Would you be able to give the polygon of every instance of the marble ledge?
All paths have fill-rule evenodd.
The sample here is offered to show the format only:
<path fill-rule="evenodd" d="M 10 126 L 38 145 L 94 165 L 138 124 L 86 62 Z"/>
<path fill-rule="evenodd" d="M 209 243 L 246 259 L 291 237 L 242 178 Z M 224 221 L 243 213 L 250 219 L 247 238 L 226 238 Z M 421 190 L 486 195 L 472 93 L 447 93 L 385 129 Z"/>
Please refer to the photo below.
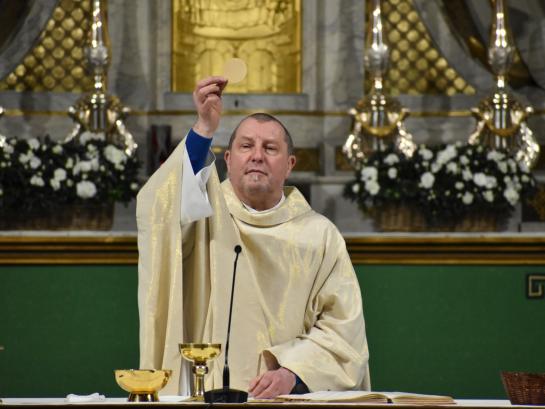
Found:
<path fill-rule="evenodd" d="M 345 231 L 341 232 L 346 240 L 364 239 L 397 240 L 406 240 L 450 239 L 470 238 L 474 241 L 479 238 L 492 241 L 498 240 L 519 241 L 529 241 L 545 244 L 545 235 L 543 231 L 517 233 L 512 231 L 498 232 L 416 232 L 412 233 L 402 232 L 372 232 L 368 231 L 364 232 Z M 6 230 L 0 232 L 0 241 L 4 242 L 9 239 L 26 238 L 57 238 L 107 239 L 109 238 L 116 239 L 137 240 L 137 231 L 132 230 L 122 231 L 111 231 L 72 230 L 58 231 L 34 230 Z"/>
<path fill-rule="evenodd" d="M 456 95 L 452 96 L 432 95 L 401 95 L 395 96 L 403 106 L 409 109 L 414 117 L 425 116 L 441 117 L 458 116 L 469 117 L 471 108 L 476 107 L 482 99 L 489 95 L 485 93 L 477 95 Z M 311 95 L 306 93 L 292 94 L 233 94 L 225 93 L 224 98 L 224 110 L 229 111 L 260 110 L 291 111 L 295 114 L 316 111 L 311 105 Z M 65 112 L 84 94 L 65 92 L 32 92 L 0 91 L 0 106 L 7 110 L 21 110 L 25 112 Z M 195 111 L 191 93 L 180 93 L 166 92 L 163 96 L 163 103 L 159 111 Z M 536 88 L 527 89 L 522 93 L 514 93 L 515 97 L 524 105 L 530 105 L 535 109 L 538 116 L 544 115 L 545 106 L 545 91 Z M 141 98 L 125 98 L 121 102 L 134 111 L 152 111 L 157 110 L 150 102 Z M 325 111 L 345 114 L 348 109 L 342 104 L 337 104 L 336 107 Z M 350 108 L 355 105 L 357 100 L 346 102 Z"/>
<path fill-rule="evenodd" d="M 22 238 L 26 237 L 47 238 L 101 238 L 108 239 L 106 238 L 125 239 L 137 239 L 137 230 L 106 230 L 102 231 L 90 230 L 4 230 L 0 232 L 0 240 L 7 238 Z"/>
<path fill-rule="evenodd" d="M 307 111 L 309 104 L 307 94 L 233 94 L 227 93 L 223 95 L 223 110 L 273 110 L 296 111 Z M 174 93 L 170 92 L 164 94 L 164 110 L 195 110 L 191 93 Z"/>

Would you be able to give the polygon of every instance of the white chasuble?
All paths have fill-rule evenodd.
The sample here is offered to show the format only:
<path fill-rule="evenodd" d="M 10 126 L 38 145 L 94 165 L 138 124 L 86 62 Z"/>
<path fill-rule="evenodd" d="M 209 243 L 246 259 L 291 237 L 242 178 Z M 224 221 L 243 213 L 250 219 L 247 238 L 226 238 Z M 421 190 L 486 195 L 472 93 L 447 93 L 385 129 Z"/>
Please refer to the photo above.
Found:
<path fill-rule="evenodd" d="M 288 187 L 284 191 L 286 200 L 277 208 L 255 214 L 248 211 L 236 196 L 228 180 L 220 184 L 214 168 L 207 185 L 207 194 L 213 211 L 212 216 L 182 225 L 180 211 L 185 142 L 182 142 L 163 165 L 150 178 L 137 197 L 137 210 L 139 262 L 140 367 L 144 369 L 172 369 L 174 374 L 162 394 L 190 394 L 184 372 L 180 382 L 181 362 L 177 344 L 184 342 L 207 342 L 220 343 L 225 347 L 235 245 L 243 247 L 238 262 L 231 329 L 229 360 L 232 387 L 247 391 L 250 380 L 267 370 L 283 366 L 297 374 L 311 391 L 328 390 L 369 389 L 368 352 L 359 286 L 342 236 L 329 220 L 313 211 L 297 189 Z M 222 386 L 223 352 L 209 364 L 210 371 L 205 380 L 206 390 Z"/>

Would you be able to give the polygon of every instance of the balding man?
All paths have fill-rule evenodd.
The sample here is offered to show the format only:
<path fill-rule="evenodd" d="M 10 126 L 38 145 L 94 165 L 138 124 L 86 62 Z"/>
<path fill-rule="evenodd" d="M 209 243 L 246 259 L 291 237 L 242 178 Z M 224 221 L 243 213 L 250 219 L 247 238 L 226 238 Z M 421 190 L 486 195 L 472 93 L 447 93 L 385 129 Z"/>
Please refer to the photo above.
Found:
<path fill-rule="evenodd" d="M 268 114 L 253 114 L 242 120 L 232 134 L 225 156 L 229 178 L 220 184 L 214 166 L 210 146 L 221 117 L 223 91 L 227 83 L 223 77 L 210 77 L 198 83 L 193 96 L 198 115 L 197 122 L 169 158 L 139 192 L 137 208 L 139 261 L 140 362 L 142 368 L 166 368 L 175 370 L 165 394 L 189 394 L 188 371 L 180 359 L 178 344 L 184 342 L 223 342 L 226 338 L 234 247 L 239 244 L 242 248 L 238 263 L 230 344 L 229 362 L 232 386 L 246 391 L 256 398 L 272 398 L 281 394 L 303 391 L 369 389 L 368 354 L 359 285 L 342 236 L 329 220 L 314 212 L 298 190 L 283 186 L 295 164 L 292 138 L 282 123 Z M 206 378 L 206 389 L 222 387 L 223 358 L 212 361 L 210 374 Z"/>

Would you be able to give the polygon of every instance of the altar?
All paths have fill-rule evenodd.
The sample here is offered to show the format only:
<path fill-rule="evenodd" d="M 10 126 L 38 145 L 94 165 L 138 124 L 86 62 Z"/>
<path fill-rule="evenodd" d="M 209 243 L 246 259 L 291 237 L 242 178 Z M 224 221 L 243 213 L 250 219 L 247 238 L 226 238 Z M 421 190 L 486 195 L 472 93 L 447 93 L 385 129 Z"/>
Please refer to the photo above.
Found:
<path fill-rule="evenodd" d="M 424 407 L 430 409 L 440 409 L 446 406 L 421 405 L 371 404 L 345 403 L 343 404 L 335 403 L 295 403 L 277 402 L 265 403 L 261 402 L 255 403 L 251 401 L 243 404 L 211 404 L 188 402 L 179 402 L 173 403 L 166 400 L 162 402 L 150 403 L 127 403 L 123 398 L 109 398 L 99 403 L 84 403 L 78 404 L 68 403 L 61 399 L 52 398 L 48 399 L 40 398 L 29 399 L 19 398 L 6 398 L 0 406 L 5 409 L 19 409 L 23 407 L 32 409 L 45 408 L 61 408 L 81 406 L 88 409 L 127 408 L 133 407 L 144 408 L 157 408 L 172 409 L 176 408 L 199 409 L 205 407 L 223 407 L 235 409 L 241 408 L 286 409 L 307 409 L 311 408 L 322 409 L 329 409 L 346 407 L 352 409 L 383 409 L 387 408 L 396 409 L 400 408 L 407 409 L 418 409 Z M 451 405 L 447 407 L 458 407 L 466 409 L 489 409 L 522 408 L 544 408 L 545 406 L 533 405 L 513 405 L 507 400 L 478 400 L 465 399 L 456 401 L 455 406 Z"/>

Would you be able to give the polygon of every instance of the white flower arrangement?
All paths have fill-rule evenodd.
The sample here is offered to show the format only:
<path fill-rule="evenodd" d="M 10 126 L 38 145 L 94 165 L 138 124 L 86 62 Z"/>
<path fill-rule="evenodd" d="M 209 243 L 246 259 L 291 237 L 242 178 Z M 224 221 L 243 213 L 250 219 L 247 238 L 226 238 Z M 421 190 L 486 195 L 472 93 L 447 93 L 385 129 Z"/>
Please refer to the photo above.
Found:
<path fill-rule="evenodd" d="M 138 178 L 140 163 L 136 156 L 129 156 L 122 150 L 107 142 L 102 134 L 83 133 L 78 141 L 74 140 L 66 143 L 55 142 L 48 137 L 42 139 L 34 138 L 28 139 L 8 138 L 0 148 L 0 211 L 53 210 L 64 204 L 97 204 L 112 203 L 116 201 L 127 203 L 135 197 L 140 185 Z"/>
<path fill-rule="evenodd" d="M 373 153 L 363 164 L 362 169 L 356 172 L 356 179 L 348 183 L 345 188 L 345 196 L 357 202 L 361 209 L 366 211 L 390 204 L 404 204 L 419 209 L 430 225 L 436 225 L 451 221 L 455 221 L 474 211 L 494 212 L 501 216 L 508 216 L 520 199 L 535 191 L 535 180 L 528 169 L 505 152 L 497 150 L 490 150 L 484 147 L 457 143 L 432 147 L 420 145 L 411 158 L 406 158 L 391 148 Z"/>

